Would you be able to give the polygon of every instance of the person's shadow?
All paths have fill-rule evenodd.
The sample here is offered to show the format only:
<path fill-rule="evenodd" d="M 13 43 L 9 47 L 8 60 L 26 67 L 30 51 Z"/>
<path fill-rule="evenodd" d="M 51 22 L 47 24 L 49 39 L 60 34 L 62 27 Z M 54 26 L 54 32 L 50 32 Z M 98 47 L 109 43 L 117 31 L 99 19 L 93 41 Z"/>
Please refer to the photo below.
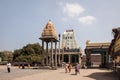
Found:
<path fill-rule="evenodd" d="M 77 75 L 75 74 L 69 74 L 72 75 Z"/>

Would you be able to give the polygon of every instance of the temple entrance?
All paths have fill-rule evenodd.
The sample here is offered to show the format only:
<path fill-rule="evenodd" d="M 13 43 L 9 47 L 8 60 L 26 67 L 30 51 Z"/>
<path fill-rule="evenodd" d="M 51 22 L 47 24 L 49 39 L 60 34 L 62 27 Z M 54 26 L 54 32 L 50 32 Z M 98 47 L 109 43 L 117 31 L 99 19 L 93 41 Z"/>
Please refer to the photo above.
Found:
<path fill-rule="evenodd" d="M 64 56 L 64 62 L 68 63 L 69 62 L 68 57 L 68 55 L 66 53 Z"/>
<path fill-rule="evenodd" d="M 101 54 L 99 50 L 98 53 L 94 52 L 96 53 L 92 52 L 88 54 L 90 55 L 85 56 L 87 57 L 87 65 L 90 67 L 106 67 L 107 63 L 108 63 L 108 59 L 105 57 L 109 55 L 106 55 L 107 52 L 101 52 Z M 90 56 L 90 57 L 89 58 L 89 56 Z"/>
<path fill-rule="evenodd" d="M 68 54 L 64 54 L 64 62 L 66 62 L 66 63 L 71 63 L 71 64 L 79 63 L 79 57 L 78 54 L 70 54 L 70 59 L 69 59 L 69 55 Z M 70 61 L 69 61 L 70 60 Z"/>
<path fill-rule="evenodd" d="M 91 66 L 94 67 L 99 67 L 102 63 L 102 55 L 100 54 L 91 54 Z"/>
<path fill-rule="evenodd" d="M 99 67 L 106 67 L 107 65 L 110 61 L 108 60 L 110 60 L 110 56 L 108 55 L 108 51 L 110 43 L 92 43 L 86 42 L 86 47 L 85 51 L 86 55 L 86 63 L 88 67 L 92 67 L 96 65 Z"/>
<path fill-rule="evenodd" d="M 73 54 L 72 56 L 72 60 L 71 63 L 79 63 L 79 59 L 78 55 Z"/>

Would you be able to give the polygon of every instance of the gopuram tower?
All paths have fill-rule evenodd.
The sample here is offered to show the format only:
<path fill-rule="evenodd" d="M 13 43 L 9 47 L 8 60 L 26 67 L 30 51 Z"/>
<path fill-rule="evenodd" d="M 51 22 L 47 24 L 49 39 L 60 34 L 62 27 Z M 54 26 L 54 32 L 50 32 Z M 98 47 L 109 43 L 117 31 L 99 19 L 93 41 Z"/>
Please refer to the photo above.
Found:
<path fill-rule="evenodd" d="M 67 30 L 63 33 L 62 40 L 62 47 L 66 48 L 67 49 L 74 49 L 78 48 L 77 42 L 75 38 L 74 31 L 72 30 Z"/>
<path fill-rule="evenodd" d="M 82 51 L 80 47 L 79 49 L 77 42 L 75 38 L 74 31 L 75 30 L 67 30 L 63 33 L 62 38 L 62 47 L 63 51 L 62 54 L 62 61 L 68 63 L 76 64 L 77 63 L 81 64 L 81 59 Z"/>

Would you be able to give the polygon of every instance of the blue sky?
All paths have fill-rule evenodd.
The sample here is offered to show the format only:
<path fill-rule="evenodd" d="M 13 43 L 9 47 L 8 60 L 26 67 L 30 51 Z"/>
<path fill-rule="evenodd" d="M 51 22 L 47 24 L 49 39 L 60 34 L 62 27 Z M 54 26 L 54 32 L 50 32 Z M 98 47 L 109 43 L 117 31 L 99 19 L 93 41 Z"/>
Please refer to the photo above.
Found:
<path fill-rule="evenodd" d="M 6 50 L 10 50 L 12 51 L 16 49 L 22 48 L 24 46 L 29 43 L 34 43 L 39 42 L 41 45 L 41 41 L 38 39 L 41 35 L 41 32 L 45 26 L 48 21 L 51 20 L 54 24 L 57 34 L 59 33 L 63 34 L 63 32 L 67 29 L 74 29 L 76 38 L 79 46 L 83 49 L 84 49 L 86 44 L 86 40 L 90 40 L 92 42 L 110 42 L 113 37 L 112 33 L 112 29 L 120 26 L 120 0 L 0 0 L 0 51 Z"/>

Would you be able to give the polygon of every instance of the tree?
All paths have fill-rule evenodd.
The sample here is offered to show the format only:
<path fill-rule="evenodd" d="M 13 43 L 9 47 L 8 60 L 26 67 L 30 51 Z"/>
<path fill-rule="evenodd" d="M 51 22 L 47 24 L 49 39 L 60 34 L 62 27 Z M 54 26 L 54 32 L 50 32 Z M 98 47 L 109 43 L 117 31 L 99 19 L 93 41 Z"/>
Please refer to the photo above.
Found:
<path fill-rule="evenodd" d="M 22 51 L 22 49 L 16 49 L 15 51 L 14 49 L 13 57 L 13 61 L 15 61 L 17 57 L 19 57 L 21 55 Z"/>
<path fill-rule="evenodd" d="M 28 44 L 21 49 L 18 49 L 14 51 L 13 56 L 13 60 L 19 62 L 32 62 L 30 63 L 34 62 L 41 63 L 41 56 L 42 52 L 41 54 L 42 50 L 42 47 L 38 44 L 40 43 L 36 43 L 34 44 Z"/>
<path fill-rule="evenodd" d="M 12 61 L 13 57 L 13 53 L 10 51 L 2 51 L 1 53 L 0 51 L 0 56 L 2 59 L 2 61 Z"/>

